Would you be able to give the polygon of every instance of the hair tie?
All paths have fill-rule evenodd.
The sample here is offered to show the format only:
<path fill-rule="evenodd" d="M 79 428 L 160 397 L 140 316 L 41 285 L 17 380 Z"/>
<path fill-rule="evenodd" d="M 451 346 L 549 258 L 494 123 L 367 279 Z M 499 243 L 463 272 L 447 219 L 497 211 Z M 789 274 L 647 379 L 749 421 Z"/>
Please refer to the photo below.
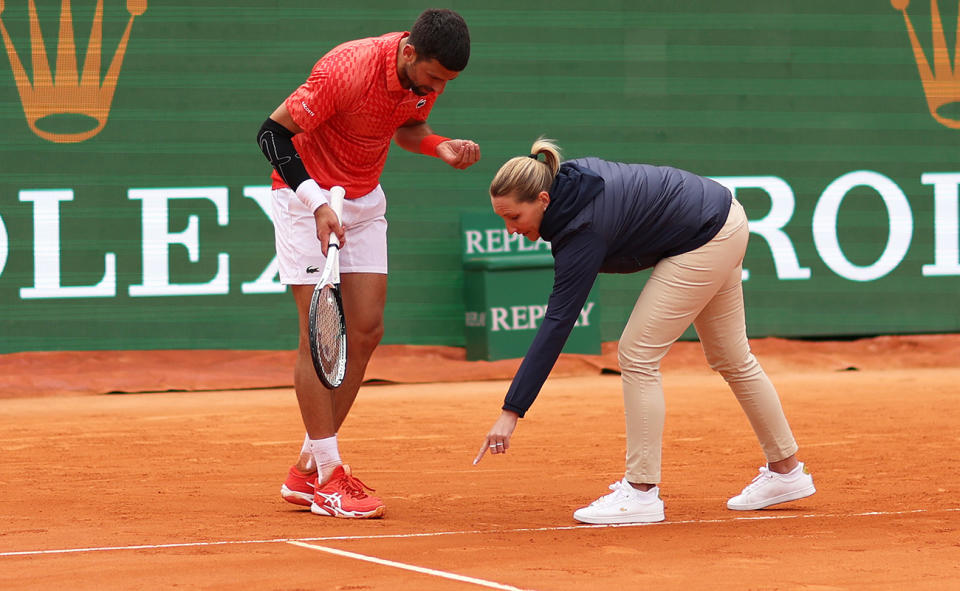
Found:
<path fill-rule="evenodd" d="M 538 159 L 538 154 L 534 154 L 532 153 L 527 156 L 530 158 L 536 160 Z"/>

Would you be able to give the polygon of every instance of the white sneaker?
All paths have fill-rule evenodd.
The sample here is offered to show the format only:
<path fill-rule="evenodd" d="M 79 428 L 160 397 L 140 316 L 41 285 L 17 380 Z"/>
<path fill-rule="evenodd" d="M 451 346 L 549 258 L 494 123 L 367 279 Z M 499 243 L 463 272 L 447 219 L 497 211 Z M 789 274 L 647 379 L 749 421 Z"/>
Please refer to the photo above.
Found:
<path fill-rule="evenodd" d="M 728 510 L 757 510 L 773 505 L 808 497 L 816 492 L 812 477 L 804 464 L 800 463 L 798 469 L 788 475 L 772 472 L 766 467 L 759 468 L 759 473 L 750 484 L 745 487 L 740 494 L 729 499 L 727 503 Z"/>
<path fill-rule="evenodd" d="M 645 492 L 633 488 L 625 477 L 620 481 L 613 483 L 609 487 L 613 492 L 601 497 L 586 507 L 581 508 L 574 512 L 573 518 L 583 523 L 600 524 L 640 523 L 664 521 L 664 505 L 659 496 L 659 488 L 655 487 Z"/>

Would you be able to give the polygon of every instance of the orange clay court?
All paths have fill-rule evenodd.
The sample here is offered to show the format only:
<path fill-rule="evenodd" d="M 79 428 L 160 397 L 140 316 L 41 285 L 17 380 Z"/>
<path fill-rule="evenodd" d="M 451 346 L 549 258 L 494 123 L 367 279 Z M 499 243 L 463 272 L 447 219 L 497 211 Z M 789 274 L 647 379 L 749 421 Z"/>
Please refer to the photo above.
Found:
<path fill-rule="evenodd" d="M 343 457 L 388 505 L 385 519 L 357 521 L 319 517 L 280 499 L 280 486 L 304 436 L 289 376 L 293 353 L 257 352 L 24 353 L 0 356 L 0 487 L 0 589 L 203 589 L 332 590 L 513 589 L 566 590 L 635 588 L 682 589 L 960 589 L 960 472 L 955 455 L 960 443 L 960 335 L 932 335 L 837 342 L 753 341 L 753 349 L 776 385 L 819 492 L 807 499 L 756 512 L 729 512 L 724 502 L 750 481 L 764 460 L 745 418 L 722 379 L 707 368 L 697 343 L 678 343 L 663 363 L 667 408 L 662 491 L 667 522 L 632 526 L 594 526 L 575 523 L 570 513 L 601 495 L 623 473 L 624 425 L 613 344 L 600 356 L 565 356 L 520 427 L 506 456 L 486 456 L 477 467 L 470 464 L 498 410 L 517 360 L 466 363 L 461 350 L 396 346 L 379 349 L 340 438 Z"/>

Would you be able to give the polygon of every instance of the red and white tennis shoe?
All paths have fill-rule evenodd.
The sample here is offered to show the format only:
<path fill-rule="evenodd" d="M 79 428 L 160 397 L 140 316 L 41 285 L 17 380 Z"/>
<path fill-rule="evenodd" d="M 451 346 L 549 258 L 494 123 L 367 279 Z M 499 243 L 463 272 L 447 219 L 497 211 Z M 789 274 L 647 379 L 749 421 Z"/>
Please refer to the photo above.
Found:
<path fill-rule="evenodd" d="M 308 507 L 312 505 L 315 493 L 317 480 L 317 472 L 304 473 L 298 470 L 296 466 L 292 466 L 289 471 L 288 475 L 281 489 L 282 498 L 287 501 L 294 504 Z"/>
<path fill-rule="evenodd" d="M 313 514 L 343 518 L 378 518 L 384 516 L 385 506 L 381 499 L 366 494 L 366 490 L 374 491 L 358 479 L 353 477 L 349 466 L 343 465 L 336 467 L 329 481 L 316 489 L 311 508 Z"/>
<path fill-rule="evenodd" d="M 781 474 L 771 471 L 766 467 L 759 468 L 759 473 L 750 484 L 745 487 L 740 494 L 729 499 L 727 503 L 728 510 L 757 510 L 773 505 L 808 497 L 816 492 L 812 477 L 805 465 L 801 462 L 795 470 L 788 474 Z"/>

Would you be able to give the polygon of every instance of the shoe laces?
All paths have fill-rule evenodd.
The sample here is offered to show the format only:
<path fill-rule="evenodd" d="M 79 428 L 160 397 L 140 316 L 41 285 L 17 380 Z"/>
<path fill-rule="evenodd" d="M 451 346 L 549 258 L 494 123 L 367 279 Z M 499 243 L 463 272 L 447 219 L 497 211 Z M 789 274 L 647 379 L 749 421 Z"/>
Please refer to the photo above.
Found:
<path fill-rule="evenodd" d="M 590 505 L 597 505 L 612 502 L 622 497 L 629 496 L 630 491 L 625 490 L 623 480 L 619 480 L 609 485 L 609 489 L 613 491 L 613 492 L 603 496 L 596 500 Z"/>
<path fill-rule="evenodd" d="M 373 492 L 376 491 L 362 482 L 362 481 L 350 474 L 345 473 L 339 480 L 338 485 L 340 489 L 354 498 L 358 499 L 367 497 L 365 490 Z"/>
<path fill-rule="evenodd" d="M 775 477 L 775 474 L 766 467 L 760 467 L 758 475 L 754 478 L 750 484 L 745 487 L 742 493 L 747 493 L 762 487 L 766 482 Z"/>

